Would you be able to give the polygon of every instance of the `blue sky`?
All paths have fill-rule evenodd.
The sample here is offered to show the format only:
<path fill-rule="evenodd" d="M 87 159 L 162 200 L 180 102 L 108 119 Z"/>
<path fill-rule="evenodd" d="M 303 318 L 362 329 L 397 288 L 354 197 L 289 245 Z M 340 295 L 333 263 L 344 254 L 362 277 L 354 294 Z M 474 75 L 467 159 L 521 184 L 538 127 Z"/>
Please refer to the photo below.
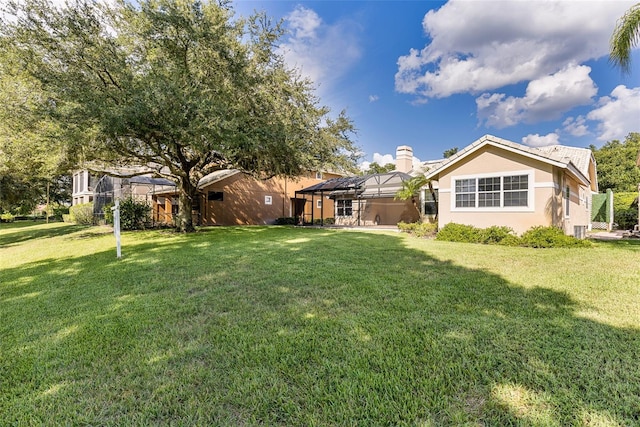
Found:
<path fill-rule="evenodd" d="M 531 146 L 558 144 L 582 147 L 599 146 L 612 139 L 623 139 L 630 131 L 640 132 L 640 50 L 634 49 L 631 75 L 624 75 L 608 63 L 608 42 L 616 21 L 636 1 L 553 1 L 483 0 L 447 1 L 240 1 L 233 2 L 236 14 L 245 16 L 256 10 L 264 11 L 271 17 L 284 20 L 288 33 L 281 41 L 280 49 L 288 64 L 296 67 L 315 82 L 321 101 L 335 112 L 345 109 L 357 128 L 356 142 L 363 152 L 363 161 L 391 162 L 397 145 L 410 145 L 419 160 L 439 159 L 446 148 L 464 147 L 483 135 L 490 134 Z"/>

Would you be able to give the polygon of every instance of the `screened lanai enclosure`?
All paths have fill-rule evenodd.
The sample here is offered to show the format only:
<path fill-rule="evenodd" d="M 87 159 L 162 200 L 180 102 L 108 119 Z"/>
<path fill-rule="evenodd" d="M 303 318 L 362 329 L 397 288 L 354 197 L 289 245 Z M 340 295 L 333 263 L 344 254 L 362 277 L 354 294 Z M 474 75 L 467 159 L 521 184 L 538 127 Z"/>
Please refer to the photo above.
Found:
<path fill-rule="evenodd" d="M 333 178 L 295 192 L 296 207 L 295 216 L 297 221 L 305 223 L 318 223 L 333 222 L 338 225 L 353 226 L 394 225 L 401 221 L 408 222 L 417 221 L 420 217 L 419 209 L 410 201 L 395 199 L 396 194 L 402 187 L 403 182 L 412 178 L 409 174 L 395 171 L 387 173 L 348 177 Z M 334 216 L 331 221 L 327 218 L 313 218 L 313 212 L 305 214 L 303 209 L 298 209 L 308 202 L 315 206 L 316 200 L 321 200 L 326 198 L 334 200 Z"/>
<path fill-rule="evenodd" d="M 104 207 L 114 203 L 116 199 L 122 200 L 130 197 L 137 201 L 147 202 L 152 207 L 152 197 L 157 191 L 164 190 L 168 188 L 175 188 L 175 184 L 169 180 L 147 176 L 138 176 L 127 178 L 116 177 L 108 175 L 103 175 L 98 181 L 95 187 L 94 194 L 94 215 L 100 218 L 104 218 Z"/>

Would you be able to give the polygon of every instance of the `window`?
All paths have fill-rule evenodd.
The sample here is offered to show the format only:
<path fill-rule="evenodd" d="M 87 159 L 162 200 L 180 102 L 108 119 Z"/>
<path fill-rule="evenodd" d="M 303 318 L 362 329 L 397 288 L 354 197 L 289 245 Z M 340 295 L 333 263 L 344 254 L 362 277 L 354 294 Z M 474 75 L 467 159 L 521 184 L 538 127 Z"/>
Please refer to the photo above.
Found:
<path fill-rule="evenodd" d="M 264 200 L 265 205 L 272 205 L 272 196 L 268 195 L 265 195 Z"/>
<path fill-rule="evenodd" d="M 436 215 L 437 213 L 438 190 L 434 190 L 434 194 L 432 194 L 430 190 L 426 190 L 424 200 L 424 215 Z"/>
<path fill-rule="evenodd" d="M 528 186 L 529 178 L 529 174 L 522 174 L 520 175 L 494 176 L 473 178 L 455 179 L 455 208 L 494 208 L 529 207 L 529 190 Z"/>
<path fill-rule="evenodd" d="M 521 206 L 528 206 L 528 175 L 518 175 L 516 176 L 507 176 L 503 177 L 504 181 L 504 207 Z"/>
<path fill-rule="evenodd" d="M 489 207 L 500 206 L 500 197 L 501 181 L 500 177 L 492 177 L 488 178 L 478 178 L 478 207 Z"/>
<path fill-rule="evenodd" d="M 322 172 L 316 172 L 316 179 L 321 180 L 323 179 L 323 175 Z"/>
<path fill-rule="evenodd" d="M 475 197 L 476 193 L 476 179 L 463 179 L 461 180 L 455 180 L 455 186 L 456 198 L 455 196 L 456 207 L 476 207 L 476 201 Z"/>
<path fill-rule="evenodd" d="M 569 217 L 570 213 L 570 187 L 568 186 L 566 186 L 565 191 L 565 217 Z"/>
<path fill-rule="evenodd" d="M 350 199 L 343 199 L 341 200 L 337 200 L 337 216 L 352 216 L 352 200 Z"/>
<path fill-rule="evenodd" d="M 320 199 L 316 201 L 317 210 L 318 209 L 322 209 L 322 199 L 321 201 Z"/>
<path fill-rule="evenodd" d="M 224 199 L 223 192 L 211 191 L 209 191 L 208 194 L 208 201 L 223 201 Z"/>

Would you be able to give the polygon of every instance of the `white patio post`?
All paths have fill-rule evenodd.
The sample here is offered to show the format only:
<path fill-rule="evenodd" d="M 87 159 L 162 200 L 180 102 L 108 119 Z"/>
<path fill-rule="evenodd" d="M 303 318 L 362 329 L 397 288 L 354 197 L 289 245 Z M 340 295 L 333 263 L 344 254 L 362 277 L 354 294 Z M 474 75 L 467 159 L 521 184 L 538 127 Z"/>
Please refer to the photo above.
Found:
<path fill-rule="evenodd" d="M 113 212 L 113 221 L 114 233 L 116 240 L 117 258 L 120 259 L 121 257 L 121 249 L 120 226 L 120 222 L 119 199 L 115 199 L 115 205 L 111 209 Z"/>

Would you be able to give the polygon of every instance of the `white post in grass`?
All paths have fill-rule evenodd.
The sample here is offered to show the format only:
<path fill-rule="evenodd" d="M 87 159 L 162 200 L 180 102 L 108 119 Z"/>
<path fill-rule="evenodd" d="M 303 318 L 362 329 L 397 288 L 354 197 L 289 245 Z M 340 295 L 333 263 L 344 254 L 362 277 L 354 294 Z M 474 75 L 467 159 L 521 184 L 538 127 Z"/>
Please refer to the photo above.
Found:
<path fill-rule="evenodd" d="M 113 212 L 113 221 L 114 233 L 116 240 L 117 258 L 120 259 L 121 257 L 121 249 L 120 226 L 120 220 L 119 199 L 115 199 L 115 205 L 111 209 Z"/>

